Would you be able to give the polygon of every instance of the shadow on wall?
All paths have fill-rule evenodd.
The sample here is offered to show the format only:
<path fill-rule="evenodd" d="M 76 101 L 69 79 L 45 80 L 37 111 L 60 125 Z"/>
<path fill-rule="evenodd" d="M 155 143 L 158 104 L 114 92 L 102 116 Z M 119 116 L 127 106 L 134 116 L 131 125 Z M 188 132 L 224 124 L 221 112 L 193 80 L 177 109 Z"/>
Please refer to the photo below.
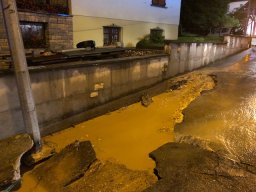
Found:
<path fill-rule="evenodd" d="M 0 138 L 5 138 L 7 137 L 15 134 L 24 132 L 25 130 L 22 113 L 20 107 L 20 103 L 16 85 L 16 81 L 15 76 L 11 75 L 7 75 L 9 76 L 4 76 L 0 77 L 0 93 L 1 97 L 0 104 L 0 123 L 1 121 L 0 131 L 1 135 Z"/>

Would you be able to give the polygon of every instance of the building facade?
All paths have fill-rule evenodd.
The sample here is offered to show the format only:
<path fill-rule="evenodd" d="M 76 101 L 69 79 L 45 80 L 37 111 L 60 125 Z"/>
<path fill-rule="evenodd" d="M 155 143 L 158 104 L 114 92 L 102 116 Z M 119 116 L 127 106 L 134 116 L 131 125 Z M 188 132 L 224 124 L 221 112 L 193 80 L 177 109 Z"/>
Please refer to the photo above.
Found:
<path fill-rule="evenodd" d="M 138 41 L 146 35 L 149 34 L 151 29 L 156 28 L 161 28 L 166 39 L 177 39 L 178 35 L 178 29 L 180 17 L 180 12 L 181 0 L 117 0 L 82 0 L 72 0 L 71 10 L 73 17 L 73 28 L 74 46 L 79 42 L 87 40 L 93 40 L 96 42 L 96 46 L 108 46 L 119 42 L 127 47 L 135 46 Z"/>
<path fill-rule="evenodd" d="M 248 0 L 243 0 L 245 1 L 237 1 L 229 3 L 228 9 L 228 13 L 236 12 L 238 10 L 242 7 L 247 3 L 248 3 Z"/>
<path fill-rule="evenodd" d="M 20 22 L 20 26 L 25 48 L 28 52 L 35 49 L 39 49 L 46 50 L 46 49 L 53 50 L 66 49 L 73 48 L 73 41 L 72 16 L 69 15 L 69 9 L 70 5 L 68 0 L 16 0 Z M 7 36 L 4 26 L 3 15 L 0 10 L 0 53 L 3 54 L 9 52 Z"/>
<path fill-rule="evenodd" d="M 77 43 L 87 40 L 94 40 L 97 47 L 115 45 L 118 43 L 126 47 L 134 47 L 138 41 L 150 33 L 152 29 L 161 30 L 166 39 L 177 39 L 178 35 L 178 29 L 180 17 L 180 12 L 181 0 L 117 0 L 92 0 L 27 0 L 16 0 L 20 21 L 20 25 L 25 47 L 27 51 L 38 49 L 47 49 L 52 50 L 69 49 L 75 47 Z M 4 53 L 9 51 L 7 37 L 4 26 L 2 13 L 0 11 L 0 53 Z"/>

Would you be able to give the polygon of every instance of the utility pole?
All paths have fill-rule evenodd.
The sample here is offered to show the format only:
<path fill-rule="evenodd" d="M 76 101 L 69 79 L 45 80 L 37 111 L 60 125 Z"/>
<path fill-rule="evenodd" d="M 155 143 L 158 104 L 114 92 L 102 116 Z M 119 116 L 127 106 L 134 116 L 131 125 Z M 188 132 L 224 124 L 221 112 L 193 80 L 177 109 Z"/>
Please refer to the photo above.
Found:
<path fill-rule="evenodd" d="M 25 126 L 28 134 L 32 136 L 35 146 L 36 151 L 41 148 L 41 138 L 40 133 L 37 116 L 35 106 L 35 104 L 32 93 L 30 78 L 28 70 L 24 47 L 20 29 L 16 1 L 14 0 L 0 0 L 4 19 L 5 26 L 8 38 L 9 48 L 11 53 L 12 59 L 14 66 L 15 72 L 18 91 L 20 100 L 20 104 L 22 111 Z"/>

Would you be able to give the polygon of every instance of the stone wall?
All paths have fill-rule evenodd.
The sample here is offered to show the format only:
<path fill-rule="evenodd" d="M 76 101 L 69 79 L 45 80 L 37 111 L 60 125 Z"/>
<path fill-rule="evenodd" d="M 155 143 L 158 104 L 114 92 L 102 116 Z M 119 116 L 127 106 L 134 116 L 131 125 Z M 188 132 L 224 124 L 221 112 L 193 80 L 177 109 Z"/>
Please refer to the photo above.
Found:
<path fill-rule="evenodd" d="M 46 48 L 49 49 L 53 50 L 68 49 L 73 48 L 73 32 L 72 17 L 70 16 L 62 16 L 47 14 L 38 13 L 24 12 L 19 12 L 19 17 L 20 21 L 37 22 L 45 23 L 46 27 Z M 8 53 L 9 51 L 7 37 L 4 26 L 3 17 L 2 12 L 0 12 L 0 53 Z"/>
<path fill-rule="evenodd" d="M 6 32 L 5 30 L 3 16 L 1 10 L 0 11 L 0 54 L 1 54 L 5 52 L 9 52 L 8 43 Z M 1 9 L 1 4 L 0 7 Z"/>

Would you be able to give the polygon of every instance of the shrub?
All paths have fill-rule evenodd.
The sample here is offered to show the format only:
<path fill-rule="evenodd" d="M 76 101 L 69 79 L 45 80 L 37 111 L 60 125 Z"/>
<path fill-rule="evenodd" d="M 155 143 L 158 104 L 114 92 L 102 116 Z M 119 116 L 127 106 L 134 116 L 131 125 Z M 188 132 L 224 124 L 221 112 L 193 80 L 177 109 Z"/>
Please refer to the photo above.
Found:
<path fill-rule="evenodd" d="M 136 48 L 145 49 L 163 49 L 164 45 L 164 36 L 161 35 L 161 36 L 157 34 L 150 34 L 152 35 L 147 35 L 141 40 L 136 44 Z"/>
<path fill-rule="evenodd" d="M 154 43 L 164 43 L 165 36 L 164 38 L 163 34 L 163 30 L 155 29 L 156 30 L 151 30 L 150 36 L 150 40 Z"/>

